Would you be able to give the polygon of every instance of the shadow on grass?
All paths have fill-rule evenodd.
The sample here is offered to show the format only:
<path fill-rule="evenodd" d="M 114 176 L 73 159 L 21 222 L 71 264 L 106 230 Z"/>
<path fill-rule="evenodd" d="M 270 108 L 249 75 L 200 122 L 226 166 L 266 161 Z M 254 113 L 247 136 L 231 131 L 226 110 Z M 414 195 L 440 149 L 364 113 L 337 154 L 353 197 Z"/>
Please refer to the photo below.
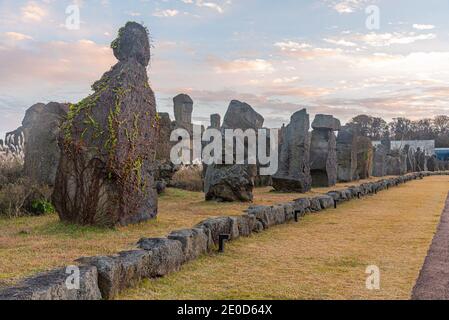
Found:
<path fill-rule="evenodd" d="M 61 236 L 71 238 L 89 238 L 90 236 L 103 235 L 109 234 L 117 232 L 117 229 L 99 227 L 87 226 L 82 226 L 75 224 L 68 223 L 59 221 L 53 221 L 36 228 L 34 231 L 42 235 L 53 236 Z"/>

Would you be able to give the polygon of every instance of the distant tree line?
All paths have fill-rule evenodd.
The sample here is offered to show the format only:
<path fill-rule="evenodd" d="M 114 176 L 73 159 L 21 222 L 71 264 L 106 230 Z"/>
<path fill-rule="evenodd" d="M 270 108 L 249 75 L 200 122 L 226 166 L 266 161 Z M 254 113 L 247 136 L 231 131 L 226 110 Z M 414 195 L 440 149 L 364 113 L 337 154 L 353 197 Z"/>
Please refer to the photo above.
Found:
<path fill-rule="evenodd" d="M 381 118 L 367 115 L 359 115 L 351 120 L 347 125 L 350 126 L 362 135 L 368 137 L 373 140 L 381 140 L 383 137 L 388 136 L 393 140 L 436 140 L 436 148 L 449 148 L 449 116 L 440 115 L 432 119 L 429 118 L 415 121 L 402 117 L 393 119 L 389 124 Z"/>

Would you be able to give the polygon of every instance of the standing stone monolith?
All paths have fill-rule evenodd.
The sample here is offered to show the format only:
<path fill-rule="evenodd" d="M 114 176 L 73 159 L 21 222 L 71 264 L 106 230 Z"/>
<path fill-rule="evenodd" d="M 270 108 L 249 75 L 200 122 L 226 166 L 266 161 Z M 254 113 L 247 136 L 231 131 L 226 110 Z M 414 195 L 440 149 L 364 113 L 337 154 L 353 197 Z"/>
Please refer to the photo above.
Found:
<path fill-rule="evenodd" d="M 388 135 L 383 137 L 380 144 L 373 148 L 373 166 L 372 175 L 375 177 L 382 177 L 387 175 L 387 157 L 391 150 L 391 141 Z"/>
<path fill-rule="evenodd" d="M 193 106 L 193 101 L 189 95 L 185 94 L 180 94 L 173 98 L 174 105 L 174 109 L 176 128 L 184 128 L 190 132 L 193 128 L 192 122 Z"/>
<path fill-rule="evenodd" d="M 157 134 L 156 160 L 161 161 L 170 161 L 170 154 L 173 144 L 170 140 L 171 135 L 173 128 L 173 124 L 168 113 L 158 113 L 159 123 Z"/>
<path fill-rule="evenodd" d="M 367 179 L 371 176 L 373 164 L 373 147 L 372 142 L 368 137 L 359 136 L 357 139 L 357 173 L 358 179 Z"/>
<path fill-rule="evenodd" d="M 407 155 L 400 150 L 398 149 L 396 150 L 392 150 L 387 156 L 387 160 L 386 158 L 387 163 L 386 168 L 387 166 L 387 175 L 398 176 L 403 175 L 407 173 Z"/>
<path fill-rule="evenodd" d="M 404 150 L 403 150 L 407 157 L 406 161 L 407 171 L 408 172 L 416 172 L 416 163 L 415 150 L 408 144 L 404 146 Z"/>
<path fill-rule="evenodd" d="M 221 127 L 221 116 L 218 114 L 213 114 L 210 116 L 210 120 L 211 124 L 210 128 L 216 129 L 220 129 Z"/>
<path fill-rule="evenodd" d="M 63 104 L 52 102 L 46 105 L 40 104 L 33 105 L 27 112 L 22 124 L 25 138 L 24 155 L 24 174 L 36 183 L 53 186 L 60 157 L 61 152 L 58 144 L 58 140 L 60 133 L 60 126 L 66 119 L 69 108 L 69 104 Z"/>
<path fill-rule="evenodd" d="M 148 30 L 136 22 L 128 22 L 119 32 L 117 39 L 111 45 L 115 55 L 119 62 L 98 81 L 92 87 L 94 93 L 76 105 L 71 105 L 68 115 L 68 120 L 63 124 L 60 145 L 62 150 L 52 199 L 61 220 L 84 225 L 94 225 L 110 227 L 142 222 L 157 216 L 157 196 L 154 180 L 154 161 L 157 139 L 156 132 L 159 125 L 154 94 L 148 83 L 147 69 L 150 59 L 150 48 Z"/>
<path fill-rule="evenodd" d="M 170 141 L 172 131 L 174 127 L 173 122 L 172 122 L 168 113 L 158 113 L 159 123 L 157 135 L 157 145 L 156 149 L 155 174 L 156 188 L 158 193 L 162 193 L 165 189 L 170 183 L 173 176 L 179 168 L 179 166 L 174 165 L 171 160 L 170 157 L 171 150 L 175 143 Z"/>
<path fill-rule="evenodd" d="M 290 124 L 282 129 L 280 133 L 282 143 L 279 147 L 279 167 L 278 171 L 272 178 L 273 186 L 276 191 L 287 192 L 295 192 L 304 193 L 310 191 L 312 184 L 312 178 L 310 172 L 310 136 L 309 132 L 310 122 L 306 109 L 304 109 L 292 115 Z"/>
<path fill-rule="evenodd" d="M 249 129 L 257 130 L 263 128 L 264 119 L 261 115 L 254 110 L 250 105 L 236 100 L 232 100 L 230 104 L 224 119 L 222 127 L 225 129 L 241 129 L 244 131 Z"/>
<path fill-rule="evenodd" d="M 214 200 L 231 202 L 236 201 L 248 202 L 253 200 L 253 196 L 254 180 L 257 174 L 257 164 L 249 164 L 246 160 L 244 164 L 235 164 L 235 147 L 233 151 L 234 164 L 213 164 L 208 166 L 205 175 L 204 187 L 206 200 Z M 233 100 L 230 104 L 225 117 L 222 128 L 223 140 L 225 136 L 223 130 L 230 129 L 240 129 L 244 131 L 248 129 L 252 129 L 256 131 L 262 128 L 265 119 L 259 114 L 249 105 L 236 100 Z M 223 151 L 223 160 L 225 160 L 226 150 Z M 248 148 L 247 142 L 244 147 L 246 151 Z"/>
<path fill-rule="evenodd" d="M 432 155 L 434 156 L 429 156 L 427 159 L 427 170 L 431 172 L 435 172 L 440 170 L 439 167 L 439 162 L 436 156 L 437 155 Z"/>
<path fill-rule="evenodd" d="M 338 134 L 337 141 L 337 178 L 339 182 L 349 182 L 357 179 L 357 173 L 356 175 L 357 167 L 357 135 L 353 128 L 349 126 L 343 126 Z"/>
<path fill-rule="evenodd" d="M 313 129 L 310 147 L 310 165 L 313 187 L 327 187 L 335 185 L 337 182 L 337 161 L 336 138 L 334 131 L 339 131 L 341 127 L 340 121 L 332 116 L 330 115 L 317 115 L 312 124 Z"/>
<path fill-rule="evenodd" d="M 422 172 L 427 170 L 426 155 L 424 151 L 422 151 L 420 147 L 418 147 L 415 154 L 416 164 L 416 171 L 418 172 Z"/>

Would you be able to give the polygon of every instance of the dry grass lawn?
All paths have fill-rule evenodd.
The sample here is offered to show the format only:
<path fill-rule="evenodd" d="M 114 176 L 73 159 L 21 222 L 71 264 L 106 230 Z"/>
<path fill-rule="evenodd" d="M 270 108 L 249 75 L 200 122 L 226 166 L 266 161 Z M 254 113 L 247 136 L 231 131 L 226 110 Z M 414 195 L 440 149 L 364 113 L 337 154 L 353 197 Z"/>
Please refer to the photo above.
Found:
<path fill-rule="evenodd" d="M 246 203 L 227 203 L 205 202 L 203 193 L 188 192 L 176 189 L 168 189 L 167 193 L 160 198 L 158 219 L 145 223 L 113 230 L 88 227 L 82 227 L 61 223 L 56 215 L 50 215 L 39 217 L 25 217 L 10 219 L 0 217 L 0 286 L 10 285 L 27 276 L 53 268 L 72 264 L 75 259 L 84 256 L 113 254 L 120 251 L 135 248 L 135 243 L 142 237 L 156 237 L 165 236 L 171 231 L 184 228 L 190 228 L 210 216 L 239 215 L 250 206 Z M 305 195 L 297 194 L 282 194 L 270 192 L 271 188 L 256 189 L 255 196 L 255 204 L 268 205 L 289 201 L 302 196 L 311 196 L 329 191 L 325 188 L 315 190 Z M 340 184 L 335 188 L 343 188 L 346 184 Z"/>
<path fill-rule="evenodd" d="M 411 291 L 417 278 L 438 223 L 449 188 L 449 177 L 428 177 L 422 181 L 414 181 L 367 198 L 343 204 L 336 210 L 329 210 L 322 213 L 308 216 L 298 224 L 293 223 L 273 228 L 267 232 L 237 241 L 228 245 L 226 254 L 206 256 L 185 266 L 182 271 L 162 279 L 145 281 L 142 285 L 123 294 L 121 299 L 409 299 Z M 381 291 L 366 290 L 366 268 L 370 265 L 377 265 L 381 271 Z M 265 203 L 274 200 L 272 194 L 265 194 Z M 223 213 L 238 209 L 230 206 Z"/>

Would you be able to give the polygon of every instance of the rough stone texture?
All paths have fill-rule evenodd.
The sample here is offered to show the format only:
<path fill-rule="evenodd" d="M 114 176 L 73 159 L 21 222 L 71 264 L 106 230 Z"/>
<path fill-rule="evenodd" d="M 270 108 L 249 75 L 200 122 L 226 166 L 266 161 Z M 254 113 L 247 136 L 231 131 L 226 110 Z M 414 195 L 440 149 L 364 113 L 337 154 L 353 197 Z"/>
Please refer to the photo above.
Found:
<path fill-rule="evenodd" d="M 246 202 L 254 200 L 252 192 L 254 187 L 254 181 L 257 174 L 257 165 L 253 165 L 247 164 L 243 165 L 233 164 L 214 164 L 207 167 L 205 175 L 204 188 L 206 200 L 231 201 L 239 201 Z M 247 104 L 235 100 L 231 102 L 225 117 L 224 123 L 222 129 L 241 129 L 244 131 L 251 129 L 257 130 L 262 128 L 264 120 L 263 117 L 256 112 Z"/>
<path fill-rule="evenodd" d="M 299 198 L 301 199 L 296 199 L 294 203 L 294 207 L 295 211 L 297 211 L 303 214 L 305 214 L 307 210 L 310 206 L 310 200 L 307 198 Z"/>
<path fill-rule="evenodd" d="M 310 151 L 309 116 L 304 108 L 292 116 L 290 124 L 281 131 L 281 143 L 279 147 L 279 167 L 278 171 L 272 178 L 274 190 L 288 192 L 299 192 L 304 193 L 310 191 L 312 184 L 312 178 L 310 174 Z"/>
<path fill-rule="evenodd" d="M 257 170 L 258 173 L 254 180 L 254 184 L 256 188 L 266 187 L 271 186 L 273 186 L 273 183 L 272 176 L 260 175 L 260 170 L 261 166 L 259 166 L 259 168 Z"/>
<path fill-rule="evenodd" d="M 184 255 L 186 261 L 190 261 L 195 259 L 209 251 L 209 244 L 211 237 L 210 230 L 206 228 L 197 228 L 193 229 L 188 229 L 171 232 L 167 239 L 176 240 L 181 242 Z"/>
<path fill-rule="evenodd" d="M 69 105 L 52 102 L 46 105 L 42 104 L 38 104 L 31 107 L 27 112 L 22 124 L 25 138 L 25 146 L 24 169 L 25 175 L 37 183 L 42 184 L 53 185 L 55 180 L 58 165 L 60 157 L 60 149 L 58 145 L 58 138 L 60 134 L 60 126 L 67 116 Z"/>
<path fill-rule="evenodd" d="M 403 175 L 407 173 L 407 155 L 399 151 L 397 151 L 389 154 L 386 158 L 386 175 L 396 175 L 398 176 Z"/>
<path fill-rule="evenodd" d="M 281 205 L 275 205 L 271 207 L 271 212 L 274 217 L 275 225 L 277 225 L 284 224 L 287 220 L 284 205 L 280 204 Z"/>
<path fill-rule="evenodd" d="M 221 116 L 218 114 L 212 114 L 210 117 L 211 124 L 210 128 L 219 129 L 221 128 Z"/>
<path fill-rule="evenodd" d="M 335 185 L 337 182 L 337 160 L 336 137 L 333 131 L 335 129 L 340 129 L 339 122 L 337 119 L 333 119 L 332 116 L 317 115 L 312 125 L 313 129 L 310 147 L 310 165 L 312 180 L 312 187 L 327 187 Z"/>
<path fill-rule="evenodd" d="M 84 264 L 95 266 L 98 270 L 98 282 L 103 298 L 108 300 L 116 297 L 119 293 L 127 288 L 134 287 L 142 280 L 146 278 L 154 277 L 152 254 L 151 252 L 144 250 L 132 250 L 118 253 L 117 255 L 109 256 L 86 257 L 78 259 L 77 261 Z"/>
<path fill-rule="evenodd" d="M 334 202 L 335 202 L 334 198 L 328 195 L 323 195 L 316 198 L 319 200 L 322 210 L 330 208 L 334 206 Z"/>
<path fill-rule="evenodd" d="M 244 131 L 248 129 L 259 129 L 263 127 L 264 119 L 261 115 L 256 112 L 249 104 L 235 100 L 232 100 L 230 104 L 226 113 L 222 127 L 225 129 L 241 129 Z"/>
<path fill-rule="evenodd" d="M 162 277 L 171 273 L 178 271 L 184 260 L 184 256 L 181 242 L 163 238 L 157 238 L 153 239 L 143 238 L 138 243 L 138 248 L 149 251 L 150 255 L 150 267 L 149 274 L 151 278 Z"/>
<path fill-rule="evenodd" d="M 322 130 L 339 131 L 341 128 L 341 124 L 339 120 L 330 115 L 317 114 L 312 124 L 312 128 L 316 130 Z"/>
<path fill-rule="evenodd" d="M 319 196 L 314 198 L 310 198 L 310 207 L 309 207 L 312 212 L 320 212 L 322 209 Z"/>
<path fill-rule="evenodd" d="M 250 236 L 256 226 L 257 220 L 255 216 L 253 215 L 245 214 L 241 216 L 232 219 L 236 219 L 236 223 L 238 227 L 239 232 L 239 236 L 243 237 L 247 237 Z"/>
<path fill-rule="evenodd" d="M 370 177 L 372 172 L 373 162 L 373 147 L 372 143 L 370 139 L 366 137 L 357 137 L 357 175 L 358 179 L 366 179 Z"/>
<path fill-rule="evenodd" d="M 340 131 L 337 138 L 337 180 L 340 182 L 349 182 L 355 180 L 357 177 L 356 170 L 357 172 L 357 135 L 350 126 L 344 126 Z"/>
<path fill-rule="evenodd" d="M 143 279 L 161 277 L 173 272 L 178 271 L 181 265 L 185 260 L 181 242 L 167 239 L 141 239 L 138 244 L 140 250 L 135 250 L 122 252 L 116 255 L 108 256 L 87 257 L 78 259 L 77 261 L 84 264 L 94 266 L 98 271 L 98 285 L 104 299 L 112 299 L 118 295 L 122 290 L 135 286 Z"/>
<path fill-rule="evenodd" d="M 436 156 L 434 155 L 430 157 L 428 157 L 427 164 L 428 171 L 435 172 L 440 170 L 439 165 L 440 165 L 438 160 Z"/>
<path fill-rule="evenodd" d="M 156 190 L 158 195 L 162 194 L 166 191 L 167 185 L 166 183 L 161 181 L 157 181 L 156 184 Z"/>
<path fill-rule="evenodd" d="M 122 62 L 137 62 L 145 67 L 148 66 L 151 57 L 150 52 L 150 44 L 148 40 L 148 31 L 142 26 L 134 22 L 128 22 L 125 27 L 121 28 L 118 33 L 118 37 L 112 42 L 111 46 L 115 57 Z"/>
<path fill-rule="evenodd" d="M 90 266 L 80 266 L 80 290 L 68 289 L 66 282 L 72 273 L 66 273 L 66 268 L 59 269 L 37 275 L 33 277 L 24 280 L 17 286 L 0 290 L 0 300 L 101 300 L 102 298 L 97 281 L 98 276 L 96 267 Z"/>
<path fill-rule="evenodd" d="M 376 177 L 382 177 L 386 175 L 387 173 L 387 153 L 384 147 L 384 146 L 381 145 L 374 148 L 373 161 L 373 176 Z"/>
<path fill-rule="evenodd" d="M 172 185 L 171 181 L 173 177 L 174 174 L 181 169 L 181 166 L 175 165 L 169 160 L 168 161 L 161 160 L 157 161 L 156 161 L 155 165 L 156 169 L 155 179 L 157 182 L 161 182 L 165 184 L 166 186 L 170 186 Z"/>
<path fill-rule="evenodd" d="M 171 149 L 174 144 L 170 140 L 171 135 L 173 128 L 172 122 L 168 113 L 158 113 L 159 123 L 157 135 L 157 142 L 158 140 L 156 151 L 156 160 L 160 161 L 164 163 L 166 162 L 170 162 L 170 155 Z"/>
<path fill-rule="evenodd" d="M 271 186 L 273 186 L 272 176 L 270 175 L 262 175 L 262 170 L 264 169 L 268 169 L 270 165 L 271 164 L 261 164 L 259 161 L 257 164 L 257 174 L 255 178 L 254 179 L 254 184 L 256 188 L 266 187 Z M 271 130 L 274 130 L 279 131 L 276 129 L 262 128 L 267 131 L 266 132 L 266 146 L 267 150 L 269 150 L 271 145 Z M 259 142 L 257 146 L 257 149 L 260 145 L 261 138 L 259 135 Z M 278 144 L 279 146 L 280 148 L 280 144 Z"/>
<path fill-rule="evenodd" d="M 282 205 L 284 208 L 285 217 L 286 221 L 292 221 L 290 220 L 294 219 L 295 209 L 295 203 L 293 202 L 289 202 L 291 203 L 285 203 Z"/>
<path fill-rule="evenodd" d="M 119 36 L 112 45 L 119 62 L 97 82 L 93 86 L 94 93 L 76 105 L 71 105 L 60 143 L 62 152 L 57 174 L 52 200 L 62 220 L 85 225 L 115 226 L 141 222 L 154 218 L 157 214 L 157 196 L 154 179 L 154 165 L 153 160 L 155 156 L 157 119 L 154 93 L 149 86 L 146 68 L 150 55 L 148 35 L 146 29 L 139 24 L 130 22 L 119 31 Z"/>
<path fill-rule="evenodd" d="M 265 206 L 250 206 L 247 211 L 248 215 L 253 216 L 255 217 L 258 222 L 262 225 L 262 229 L 267 229 L 275 225 L 276 223 L 275 217 L 274 217 L 272 213 L 271 207 Z M 256 228 L 258 227 L 256 224 Z"/>
<path fill-rule="evenodd" d="M 390 176 L 397 176 L 401 170 L 401 160 L 398 156 L 394 156 L 388 155 L 387 158 L 387 175 Z"/>
<path fill-rule="evenodd" d="M 216 200 L 228 202 L 238 201 L 247 202 L 251 202 L 253 199 L 253 194 L 255 170 L 252 166 L 236 165 L 214 165 L 209 165 L 206 171 L 205 182 L 205 188 L 206 200 Z"/>
<path fill-rule="evenodd" d="M 98 283 L 103 299 L 109 300 L 114 298 L 115 296 L 119 294 L 120 290 L 126 288 L 123 284 L 121 278 L 122 274 L 122 270 L 119 256 L 118 255 L 114 256 L 109 256 L 87 257 L 78 259 L 77 262 L 94 266 L 98 269 Z"/>
<path fill-rule="evenodd" d="M 407 155 L 407 172 L 416 172 L 416 163 L 415 150 L 409 145 L 405 145 L 403 152 Z"/>
<path fill-rule="evenodd" d="M 183 127 L 189 130 L 192 123 L 193 104 L 193 100 L 186 94 L 180 94 L 173 98 L 174 108 L 175 120 L 177 127 Z"/>
<path fill-rule="evenodd" d="M 219 236 L 223 234 L 230 235 L 231 239 L 236 239 L 240 236 L 239 233 L 239 228 L 238 221 L 229 217 L 221 217 L 217 218 L 211 218 L 204 221 L 198 224 L 195 228 L 197 228 L 205 230 L 206 234 L 210 234 L 210 241 L 207 248 L 212 248 L 213 245 L 218 245 Z"/>
<path fill-rule="evenodd" d="M 416 151 L 415 155 L 416 165 L 416 171 L 418 172 L 422 172 L 427 171 L 426 155 L 425 154 L 419 147 Z"/>

